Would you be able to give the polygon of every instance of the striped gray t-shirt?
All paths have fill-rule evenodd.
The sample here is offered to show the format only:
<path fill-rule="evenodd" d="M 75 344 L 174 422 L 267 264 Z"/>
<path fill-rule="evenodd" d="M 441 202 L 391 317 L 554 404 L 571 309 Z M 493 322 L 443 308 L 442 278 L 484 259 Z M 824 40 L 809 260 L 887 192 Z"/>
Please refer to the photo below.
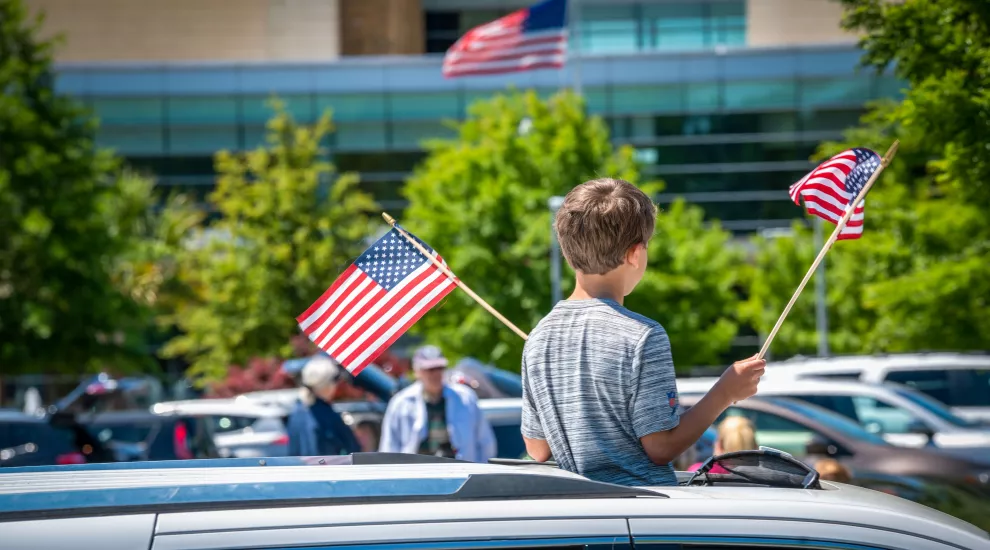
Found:
<path fill-rule="evenodd" d="M 647 455 L 638 439 L 648 434 L 672 429 L 679 423 L 676 381 L 667 333 L 659 323 L 630 311 L 611 299 L 562 300 L 532 331 L 524 348 L 522 367 L 523 384 L 522 433 L 526 438 L 546 440 L 560 468 L 600 481 L 630 486 L 677 485 L 672 465 L 656 466 Z"/>

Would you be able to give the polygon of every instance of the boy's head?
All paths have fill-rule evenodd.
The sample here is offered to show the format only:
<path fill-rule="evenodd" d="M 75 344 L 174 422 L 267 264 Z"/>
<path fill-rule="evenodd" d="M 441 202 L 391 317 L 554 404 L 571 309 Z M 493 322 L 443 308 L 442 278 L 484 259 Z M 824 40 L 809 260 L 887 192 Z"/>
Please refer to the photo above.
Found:
<path fill-rule="evenodd" d="M 647 264 L 647 245 L 654 232 L 657 208 L 647 195 L 627 181 L 610 178 L 600 178 L 580 184 L 568 193 L 554 220 L 554 225 L 562 252 L 569 265 L 581 275 L 610 275 L 622 283 L 624 294 L 631 292 L 641 279 Z"/>

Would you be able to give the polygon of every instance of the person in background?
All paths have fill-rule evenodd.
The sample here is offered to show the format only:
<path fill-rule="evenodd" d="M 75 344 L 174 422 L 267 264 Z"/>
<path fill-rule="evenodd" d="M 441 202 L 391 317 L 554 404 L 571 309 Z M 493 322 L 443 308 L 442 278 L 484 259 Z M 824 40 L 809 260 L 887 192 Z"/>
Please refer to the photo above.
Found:
<path fill-rule="evenodd" d="M 823 458 L 815 463 L 815 468 L 819 473 L 821 480 L 850 484 L 852 476 L 848 469 L 836 460 L 829 458 Z"/>
<path fill-rule="evenodd" d="M 351 429 L 346 425 L 339 414 L 332 408 L 331 403 L 344 370 L 330 357 L 317 357 L 307 362 L 300 372 L 299 381 L 302 387 L 300 400 L 296 404 L 288 419 L 287 430 L 289 437 L 288 456 L 314 456 L 343 455 L 362 451 L 361 446 Z"/>
<path fill-rule="evenodd" d="M 745 450 L 756 450 L 758 446 L 756 441 L 754 426 L 750 420 L 741 416 L 731 416 L 726 418 L 719 424 L 717 437 L 714 446 L 714 456 Z M 729 473 L 716 463 L 709 472 L 714 474 Z M 702 465 L 701 461 L 689 467 L 689 471 L 697 471 Z"/>
<path fill-rule="evenodd" d="M 444 382 L 444 372 L 449 362 L 437 346 L 423 346 L 414 353 L 412 365 L 417 381 L 397 393 L 389 403 L 383 421 L 379 451 L 430 455 L 483 463 L 496 455 L 496 442 L 493 430 L 479 408 L 477 395 L 469 388 L 460 384 L 448 384 Z"/>

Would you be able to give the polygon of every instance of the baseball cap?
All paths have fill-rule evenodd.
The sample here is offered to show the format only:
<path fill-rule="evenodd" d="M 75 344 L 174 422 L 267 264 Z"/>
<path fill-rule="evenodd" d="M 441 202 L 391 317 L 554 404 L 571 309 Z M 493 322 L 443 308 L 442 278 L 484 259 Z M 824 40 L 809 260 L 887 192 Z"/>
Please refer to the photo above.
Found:
<path fill-rule="evenodd" d="M 301 374 L 302 384 L 310 388 L 317 388 L 336 383 L 341 376 L 342 369 L 336 361 L 329 357 L 320 357 L 318 356 L 308 361 L 302 369 Z"/>
<path fill-rule="evenodd" d="M 418 348 L 415 352 L 412 359 L 412 365 L 415 370 L 432 369 L 430 368 L 447 367 L 448 361 L 437 346 L 428 345 Z"/>

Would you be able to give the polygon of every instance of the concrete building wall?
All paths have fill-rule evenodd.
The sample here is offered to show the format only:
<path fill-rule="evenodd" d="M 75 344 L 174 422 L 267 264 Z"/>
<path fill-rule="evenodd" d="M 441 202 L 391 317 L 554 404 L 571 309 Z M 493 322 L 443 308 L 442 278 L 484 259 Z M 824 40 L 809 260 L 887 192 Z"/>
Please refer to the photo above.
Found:
<path fill-rule="evenodd" d="M 842 13 L 842 6 L 834 0 L 747 0 L 747 45 L 757 47 L 766 46 L 813 44 L 823 44 L 855 41 L 857 36 L 841 29 L 840 24 Z"/>
<path fill-rule="evenodd" d="M 424 35 L 423 6 L 421 0 L 341 0 L 341 47 L 342 55 L 402 55 L 423 53 L 425 42 Z"/>
<path fill-rule="evenodd" d="M 46 14 L 45 32 L 49 35 L 60 33 L 65 37 L 65 44 L 57 51 L 56 60 L 62 62 L 116 61 L 328 61 L 340 56 L 339 23 L 339 0 L 27 0 L 28 7 Z"/>

